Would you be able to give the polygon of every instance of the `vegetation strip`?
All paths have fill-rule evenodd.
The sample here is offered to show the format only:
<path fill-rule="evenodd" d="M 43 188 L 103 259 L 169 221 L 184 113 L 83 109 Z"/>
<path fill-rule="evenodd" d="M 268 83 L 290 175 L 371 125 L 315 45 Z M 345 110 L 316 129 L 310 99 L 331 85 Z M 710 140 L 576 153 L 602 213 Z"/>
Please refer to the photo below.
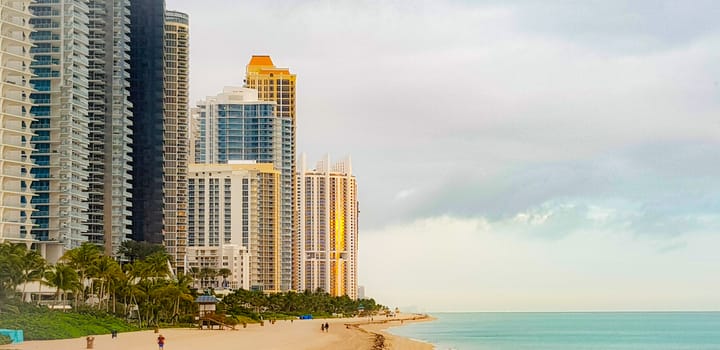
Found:
<path fill-rule="evenodd" d="M 203 291 L 204 282 L 221 277 L 220 271 L 202 274 L 195 270 L 185 274 L 171 275 L 167 256 L 163 247 L 130 241 L 123 244 L 121 251 L 125 258 L 122 263 L 103 255 L 99 247 L 88 243 L 65 253 L 57 264 L 50 265 L 36 252 L 28 249 L 23 244 L 0 243 L 0 328 L 24 329 L 26 340 L 38 340 L 72 338 L 95 334 L 105 334 L 115 330 L 120 332 L 159 327 L 192 327 L 196 325 L 197 307 L 194 301 L 200 294 L 215 294 L 211 287 Z M 385 308 L 371 299 L 353 300 L 347 296 L 333 297 L 322 291 L 293 292 L 266 294 L 261 291 L 240 290 L 232 291 L 218 303 L 215 313 L 211 318 L 228 326 L 258 322 L 297 318 L 301 316 L 318 317 L 335 317 L 374 313 Z M 38 282 L 53 294 L 51 300 L 42 300 L 25 288 L 26 284 Z"/>

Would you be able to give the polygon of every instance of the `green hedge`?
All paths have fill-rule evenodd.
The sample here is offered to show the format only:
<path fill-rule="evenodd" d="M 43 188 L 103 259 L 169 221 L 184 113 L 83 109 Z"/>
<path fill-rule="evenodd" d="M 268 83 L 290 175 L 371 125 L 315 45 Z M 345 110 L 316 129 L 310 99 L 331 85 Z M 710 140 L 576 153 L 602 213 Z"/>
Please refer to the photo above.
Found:
<path fill-rule="evenodd" d="M 17 329 L 23 329 L 25 340 L 45 340 L 75 338 L 90 335 L 108 334 L 113 330 L 120 332 L 134 331 L 139 329 L 123 320 L 102 312 L 84 312 L 51 310 L 43 308 L 35 308 L 31 310 L 25 309 L 20 314 L 0 313 L 0 328 Z"/>
<path fill-rule="evenodd" d="M 10 344 L 12 341 L 10 337 L 5 335 L 0 335 L 0 345 L 3 345 Z"/>

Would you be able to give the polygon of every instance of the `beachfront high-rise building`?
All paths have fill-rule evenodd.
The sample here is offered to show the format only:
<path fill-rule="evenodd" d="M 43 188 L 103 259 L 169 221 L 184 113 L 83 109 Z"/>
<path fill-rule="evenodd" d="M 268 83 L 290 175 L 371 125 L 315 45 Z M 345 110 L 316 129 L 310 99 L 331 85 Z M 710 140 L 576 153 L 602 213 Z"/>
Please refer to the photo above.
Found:
<path fill-rule="evenodd" d="M 227 267 L 231 272 L 227 284 L 218 286 L 235 289 L 240 288 L 275 292 L 279 292 L 280 274 L 279 264 L 280 260 L 278 247 L 280 242 L 279 214 L 280 194 L 279 188 L 280 174 L 270 163 L 257 163 L 250 161 L 230 161 L 230 164 L 191 164 L 189 168 L 188 246 L 187 251 L 188 268 L 200 268 L 209 267 L 218 271 Z"/>
<path fill-rule="evenodd" d="M 259 100 L 275 102 L 275 112 L 277 116 L 283 119 L 283 129 L 289 129 L 282 141 L 290 145 L 290 151 L 283 154 L 283 165 L 281 169 L 283 176 L 282 184 L 283 192 L 281 220 L 283 228 L 281 249 L 282 263 L 282 275 L 281 290 L 286 291 L 292 289 L 297 289 L 297 280 L 293 281 L 294 266 L 293 239 L 297 234 L 297 215 L 294 211 L 296 207 L 297 198 L 295 197 L 296 189 L 295 177 L 296 169 L 296 75 L 291 73 L 289 69 L 276 67 L 270 57 L 265 55 L 253 55 L 246 69 L 246 86 L 257 90 Z"/>
<path fill-rule="evenodd" d="M 289 119 L 275 116 L 275 103 L 259 100 L 257 90 L 240 87 L 225 87 L 222 93 L 215 96 L 209 96 L 205 100 L 198 102 L 197 107 L 193 109 L 193 117 L 197 129 L 194 133 L 195 153 L 195 163 L 211 164 L 216 163 L 226 163 L 233 160 L 253 160 L 262 163 L 272 163 L 276 169 L 283 169 L 283 156 L 290 152 L 290 144 L 285 139 L 288 131 L 282 127 Z"/>
<path fill-rule="evenodd" d="M 150 0 L 136 1 L 132 0 L 130 8 L 131 12 L 130 51 L 130 100 L 133 106 L 133 143 L 132 147 L 133 169 L 132 192 L 132 238 L 136 240 L 159 244 L 163 243 L 164 169 L 164 88 L 165 4 L 164 0 Z"/>
<path fill-rule="evenodd" d="M 34 210 L 32 235 L 39 241 L 38 248 L 51 262 L 59 257 L 65 249 L 75 248 L 88 239 L 83 235 L 87 232 L 89 145 L 88 88 L 89 14 L 88 1 L 79 0 L 66 0 L 58 1 L 41 0 L 30 3 L 29 8 L 33 16 L 30 20 L 34 31 L 30 36 L 34 45 L 30 51 L 33 58 L 31 66 L 34 77 L 29 81 L 36 91 L 30 95 L 33 105 L 30 113 L 37 119 L 31 124 L 35 135 L 32 140 L 34 151 L 31 157 L 37 166 L 32 171 L 34 178 L 32 189 L 37 194 L 32 200 Z"/>
<path fill-rule="evenodd" d="M 209 164 L 224 163 L 235 161 L 255 161 L 259 163 L 269 163 L 280 172 L 280 209 L 276 223 L 280 225 L 280 240 L 277 250 L 280 257 L 280 287 L 272 289 L 283 291 L 282 276 L 283 250 L 284 234 L 290 233 L 290 222 L 288 212 L 283 210 L 283 204 L 291 201 L 292 197 L 288 192 L 292 183 L 287 178 L 290 174 L 293 165 L 286 160 L 291 158 L 292 150 L 289 123 L 289 117 L 276 116 L 274 110 L 275 102 L 259 101 L 257 90 L 238 87 L 226 87 L 221 94 L 209 97 L 205 100 L 199 102 L 193 113 L 194 124 L 195 162 L 199 164 L 205 163 Z"/>
<path fill-rule="evenodd" d="M 30 190 L 32 179 L 29 172 L 33 166 L 30 156 L 32 149 L 30 142 L 33 133 L 30 127 L 33 120 L 31 113 L 31 101 L 29 97 L 32 91 L 29 81 L 31 76 L 30 66 L 32 61 L 29 52 L 32 45 L 29 38 L 31 33 L 30 21 L 31 15 L 27 9 L 30 0 L 0 0 L 0 74 L 3 78 L 0 82 L 0 95 L 3 99 L 0 103 L 0 122 L 3 128 L 0 134 L 0 244 L 5 241 L 30 244 L 33 240 L 30 231 L 32 226 L 30 205 L 32 194 Z"/>
<path fill-rule="evenodd" d="M 187 14 L 175 11 L 166 11 L 165 18 L 165 78 L 164 143 L 164 205 L 163 209 L 164 229 L 164 243 L 168 252 L 172 257 L 177 271 L 184 271 L 185 251 L 187 243 L 187 179 L 189 150 L 188 139 L 188 96 L 189 18 Z"/>
<path fill-rule="evenodd" d="M 30 19 L 34 32 L 30 35 L 34 46 L 30 51 L 33 57 L 31 83 L 36 90 L 32 95 L 33 106 L 31 111 L 37 120 L 31 124 L 36 134 L 32 141 L 35 150 L 31 157 L 35 162 L 33 189 L 37 194 L 33 199 L 33 235 L 39 242 L 40 251 L 52 261 L 58 258 L 64 250 L 74 248 L 86 241 L 105 245 L 106 253 L 113 255 L 129 233 L 130 201 L 130 152 L 132 115 L 129 100 L 129 66 L 126 48 L 129 42 L 129 0 L 61 0 L 55 1 L 39 0 L 31 3 L 29 8 L 34 16 Z"/>
<path fill-rule="evenodd" d="M 132 161 L 131 157 L 132 117 L 131 105 L 129 101 L 129 58 L 127 50 L 129 43 L 130 19 L 129 0 L 89 0 L 89 7 L 89 96 L 88 100 L 89 132 L 89 174 L 87 234 L 89 241 L 103 245 L 106 254 L 112 256 L 116 254 L 122 242 L 131 236 L 131 179 Z"/>
<path fill-rule="evenodd" d="M 350 159 L 331 165 L 329 156 L 318 163 L 315 169 L 308 169 L 302 155 L 298 177 L 298 205 L 300 231 L 297 244 L 299 255 L 299 281 L 298 290 L 314 290 L 320 288 L 334 296 L 347 295 L 355 300 L 358 296 L 357 283 L 358 217 L 357 185 L 353 173 Z"/>

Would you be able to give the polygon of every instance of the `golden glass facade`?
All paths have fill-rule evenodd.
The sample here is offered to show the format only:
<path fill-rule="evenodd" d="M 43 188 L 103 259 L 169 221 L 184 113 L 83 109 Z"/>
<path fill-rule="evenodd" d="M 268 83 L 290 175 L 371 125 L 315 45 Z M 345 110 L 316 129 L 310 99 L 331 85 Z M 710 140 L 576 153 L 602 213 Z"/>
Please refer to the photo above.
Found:
<path fill-rule="evenodd" d="M 358 237 L 358 219 L 357 184 L 352 172 L 350 160 L 342 161 L 331 166 L 329 157 L 317 164 L 316 169 L 307 169 L 304 159 L 301 159 L 300 170 L 298 177 L 298 202 L 299 224 L 298 263 L 299 270 L 298 281 L 298 290 L 315 290 L 319 288 L 334 296 L 346 295 L 357 300 L 357 259 Z"/>

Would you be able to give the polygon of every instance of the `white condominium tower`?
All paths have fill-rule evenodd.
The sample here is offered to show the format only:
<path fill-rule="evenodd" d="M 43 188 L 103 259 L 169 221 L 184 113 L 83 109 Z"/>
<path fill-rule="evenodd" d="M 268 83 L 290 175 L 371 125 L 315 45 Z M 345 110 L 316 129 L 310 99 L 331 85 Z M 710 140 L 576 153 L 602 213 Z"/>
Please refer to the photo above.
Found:
<path fill-rule="evenodd" d="M 30 232 L 31 224 L 30 217 L 31 183 L 30 170 L 33 166 L 29 156 L 32 151 L 30 140 L 33 134 L 29 126 L 33 120 L 30 113 L 31 103 L 29 96 L 32 90 L 29 83 L 31 75 L 30 69 L 31 59 L 29 52 L 32 45 L 29 39 L 31 29 L 29 25 L 30 13 L 27 8 L 30 0 L 0 0 L 0 74 L 3 78 L 0 82 L 0 122 L 2 126 L 0 133 L 0 242 L 23 242 L 29 244 L 33 241 Z"/>
<path fill-rule="evenodd" d="M 356 300 L 358 296 L 357 283 L 358 212 L 357 189 L 356 179 L 352 174 L 351 159 L 338 162 L 331 166 L 329 156 L 317 163 L 316 169 L 307 169 L 304 156 L 302 154 L 299 165 L 298 186 L 299 236 L 297 243 L 299 260 L 298 264 L 299 290 L 315 290 L 319 288 L 335 296 L 347 295 Z"/>
<path fill-rule="evenodd" d="M 273 164 L 250 161 L 231 161 L 230 164 L 190 164 L 189 171 L 188 247 L 186 257 L 190 268 L 230 269 L 230 274 L 227 286 L 215 285 L 219 287 L 251 289 L 272 292 L 280 292 L 280 227 L 279 223 L 280 201 L 280 172 L 274 169 Z"/>
<path fill-rule="evenodd" d="M 129 233 L 130 183 L 131 106 L 129 102 L 128 49 L 129 37 L 129 0 L 35 0 L 28 6 L 33 16 L 30 21 L 34 30 L 30 37 L 34 45 L 31 51 L 33 58 L 31 83 L 36 90 L 32 95 L 32 115 L 36 118 L 31 127 L 36 134 L 32 141 L 35 150 L 31 156 L 36 164 L 32 188 L 37 195 L 33 199 L 33 236 L 38 242 L 41 253 L 53 262 L 67 249 L 71 249 L 86 241 L 105 245 L 106 254 L 114 254 L 121 243 Z"/>
<path fill-rule="evenodd" d="M 52 261 L 62 255 L 64 249 L 72 249 L 88 239 L 83 234 L 87 231 L 89 147 L 88 85 L 89 15 L 88 1 L 79 0 L 35 0 L 29 5 L 34 17 L 30 20 L 35 30 L 31 35 L 33 59 L 32 69 L 35 76 L 30 82 L 37 91 L 32 94 L 33 106 L 31 111 L 36 120 L 31 126 L 37 135 L 33 139 L 34 151 L 32 157 L 36 164 L 33 173 L 35 180 L 31 186 L 37 195 L 33 200 L 33 235 L 40 243 L 40 251 Z"/>

